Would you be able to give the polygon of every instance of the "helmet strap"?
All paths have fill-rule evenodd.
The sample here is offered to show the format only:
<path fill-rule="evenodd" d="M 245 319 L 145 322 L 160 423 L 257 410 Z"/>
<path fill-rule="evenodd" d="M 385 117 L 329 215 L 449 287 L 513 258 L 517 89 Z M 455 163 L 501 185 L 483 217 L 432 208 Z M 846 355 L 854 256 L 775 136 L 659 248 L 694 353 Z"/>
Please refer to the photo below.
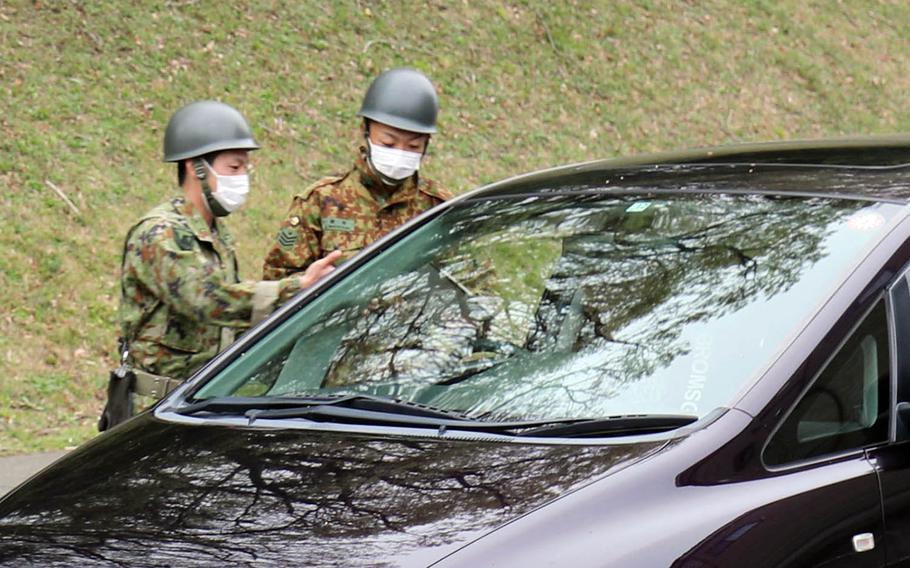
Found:
<path fill-rule="evenodd" d="M 207 169 L 202 158 L 197 157 L 193 159 L 192 163 L 195 175 L 200 182 L 206 205 L 211 213 L 216 217 L 223 217 L 228 215 L 229 213 L 218 201 L 214 199 L 210 186 L 207 180 L 208 176 Z"/>

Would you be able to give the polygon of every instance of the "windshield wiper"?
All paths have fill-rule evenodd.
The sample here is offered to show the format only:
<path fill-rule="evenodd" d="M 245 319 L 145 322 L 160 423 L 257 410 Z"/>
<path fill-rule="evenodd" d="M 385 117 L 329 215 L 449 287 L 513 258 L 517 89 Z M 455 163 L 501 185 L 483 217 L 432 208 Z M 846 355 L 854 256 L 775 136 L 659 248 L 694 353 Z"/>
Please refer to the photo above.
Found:
<path fill-rule="evenodd" d="M 508 434 L 519 437 L 590 437 L 663 432 L 687 425 L 697 420 L 696 416 L 676 415 L 630 415 L 591 419 L 544 419 L 494 422 L 471 419 L 458 414 L 415 403 L 370 395 L 346 395 L 341 396 L 296 398 L 290 397 L 267 398 L 249 397 L 218 397 L 201 401 L 175 411 L 182 415 L 215 414 L 233 414 L 248 417 L 250 424 L 259 419 L 279 420 L 300 418 L 318 421 L 406 426 L 439 429 L 442 433 L 449 428 L 465 431 Z"/>
<path fill-rule="evenodd" d="M 460 415 L 420 404 L 401 401 L 396 399 L 364 394 L 299 397 L 216 397 L 203 400 L 175 410 L 177 414 L 188 416 L 204 413 L 221 414 L 241 414 L 249 417 L 274 418 L 292 417 L 296 414 L 317 408 L 342 407 L 349 409 L 384 413 L 388 412 L 410 416 L 456 420 L 469 420 Z"/>
<path fill-rule="evenodd" d="M 657 433 L 675 429 L 695 422 L 699 417 L 686 415 L 664 415 L 649 414 L 645 415 L 626 415 L 592 419 L 567 421 L 560 423 L 555 421 L 543 426 L 522 431 L 515 435 L 523 437 L 593 437 L 619 435 Z"/>
<path fill-rule="evenodd" d="M 485 422 L 468 418 L 459 414 L 416 403 L 372 395 L 352 394 L 339 396 L 315 397 L 216 397 L 200 401 L 174 411 L 178 414 L 188 416 L 204 414 L 229 415 L 239 415 L 247 417 L 251 424 L 258 419 L 284 419 L 303 418 L 317 421 L 426 427 L 446 429 L 450 427 L 466 430 L 492 432 L 509 432 L 550 424 L 554 421 Z"/>
<path fill-rule="evenodd" d="M 320 421 L 351 423 L 408 426 L 430 428 L 438 428 L 443 433 L 449 428 L 479 432 L 512 434 L 518 430 L 536 427 L 553 422 L 551 421 L 485 422 L 442 412 L 433 413 L 429 412 L 421 413 L 400 412 L 410 406 L 406 403 L 401 403 L 403 408 L 388 406 L 383 410 L 367 410 L 348 406 L 324 405 L 258 411 L 254 410 L 246 413 L 252 421 L 258 419 L 279 419 L 302 418 Z"/>
<path fill-rule="evenodd" d="M 657 433 L 675 429 L 695 422 L 698 418 L 694 416 L 674 415 L 640 415 L 622 416 L 594 419 L 544 419 L 520 421 L 496 422 L 477 420 L 459 416 L 401 413 L 388 407 L 384 410 L 367 410 L 345 406 L 327 405 L 319 405 L 309 407 L 254 411 L 247 412 L 251 423 L 256 419 L 263 418 L 276 419 L 303 418 L 320 421 L 436 428 L 442 433 L 450 428 L 454 430 L 504 434 L 519 437 L 564 437 L 568 438 L 613 436 Z"/>

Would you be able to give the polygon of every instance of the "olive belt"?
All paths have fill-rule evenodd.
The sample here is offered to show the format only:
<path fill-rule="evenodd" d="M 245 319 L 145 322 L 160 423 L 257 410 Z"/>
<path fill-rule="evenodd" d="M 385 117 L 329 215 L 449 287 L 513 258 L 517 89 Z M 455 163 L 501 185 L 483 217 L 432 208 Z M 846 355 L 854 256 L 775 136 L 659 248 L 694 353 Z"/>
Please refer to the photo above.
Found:
<path fill-rule="evenodd" d="M 133 391 L 137 394 L 145 396 L 150 396 L 159 399 L 164 397 L 180 385 L 183 381 L 163 376 L 156 375 L 137 369 L 132 369 L 135 379 L 133 387 Z"/>

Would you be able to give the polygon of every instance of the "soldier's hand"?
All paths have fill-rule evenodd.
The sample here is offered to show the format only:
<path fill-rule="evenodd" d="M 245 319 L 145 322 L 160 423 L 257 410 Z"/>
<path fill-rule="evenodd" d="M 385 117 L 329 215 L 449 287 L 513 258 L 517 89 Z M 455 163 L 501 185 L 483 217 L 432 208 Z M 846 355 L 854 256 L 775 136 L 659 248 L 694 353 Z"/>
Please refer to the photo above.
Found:
<path fill-rule="evenodd" d="M 335 270 L 334 263 L 338 261 L 342 255 L 341 251 L 335 250 L 324 257 L 312 263 L 300 277 L 300 282 L 301 288 L 307 288 L 320 279 Z"/>

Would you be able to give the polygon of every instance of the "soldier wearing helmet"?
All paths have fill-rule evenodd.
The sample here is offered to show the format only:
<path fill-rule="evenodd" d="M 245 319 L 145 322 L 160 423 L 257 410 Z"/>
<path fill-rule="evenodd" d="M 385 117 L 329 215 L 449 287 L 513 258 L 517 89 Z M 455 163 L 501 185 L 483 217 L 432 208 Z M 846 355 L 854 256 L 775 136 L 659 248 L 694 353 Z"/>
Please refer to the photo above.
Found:
<path fill-rule="evenodd" d="M 267 254 L 264 264 L 264 279 L 275 280 L 303 270 L 331 251 L 341 251 L 345 261 L 366 246 L 401 224 L 451 197 L 449 193 L 418 173 L 422 158 L 426 153 L 431 135 L 436 132 L 438 101 L 436 91 L 428 78 L 418 71 L 410 68 L 398 68 L 384 72 L 372 82 L 364 98 L 358 116 L 363 118 L 364 143 L 359 146 L 353 168 L 342 175 L 323 178 L 295 197 Z"/>
<path fill-rule="evenodd" d="M 122 261 L 120 318 L 121 328 L 121 367 L 113 375 L 108 389 L 109 400 L 98 429 L 105 430 L 132 414 L 132 393 L 162 397 L 233 341 L 234 332 L 248 328 L 298 291 L 330 272 L 339 252 L 312 264 L 305 272 L 278 281 L 260 282 L 239 280 L 233 240 L 223 219 L 244 204 L 249 191 L 249 153 L 259 148 L 244 117 L 230 105 L 213 101 L 198 101 L 181 108 L 169 119 L 164 138 L 164 161 L 177 164 L 180 194 L 144 214 L 126 235 Z"/>

